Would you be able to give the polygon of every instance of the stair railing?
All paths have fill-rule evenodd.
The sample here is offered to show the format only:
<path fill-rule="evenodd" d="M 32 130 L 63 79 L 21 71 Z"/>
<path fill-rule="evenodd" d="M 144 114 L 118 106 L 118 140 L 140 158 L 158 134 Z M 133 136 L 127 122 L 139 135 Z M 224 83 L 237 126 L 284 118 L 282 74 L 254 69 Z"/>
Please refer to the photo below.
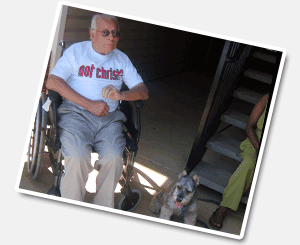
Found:
<path fill-rule="evenodd" d="M 195 166 L 201 161 L 206 151 L 206 143 L 217 130 L 221 122 L 220 119 L 222 114 L 228 107 L 232 100 L 232 95 L 236 87 L 237 82 L 241 74 L 243 73 L 246 59 L 251 52 L 252 46 L 230 41 L 225 41 L 223 49 L 210 91 L 207 101 L 193 145 L 190 153 L 186 168 L 188 172 L 192 171 Z"/>

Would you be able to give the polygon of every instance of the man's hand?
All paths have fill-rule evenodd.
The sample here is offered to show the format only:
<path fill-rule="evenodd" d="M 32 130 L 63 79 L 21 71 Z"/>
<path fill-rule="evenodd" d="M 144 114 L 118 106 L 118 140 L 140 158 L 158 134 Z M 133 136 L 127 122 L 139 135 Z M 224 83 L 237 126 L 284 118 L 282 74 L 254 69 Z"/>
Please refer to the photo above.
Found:
<path fill-rule="evenodd" d="M 100 117 L 104 116 L 108 114 L 109 108 L 106 103 L 102 100 L 97 100 L 99 101 L 90 101 L 89 106 L 89 110 L 88 108 L 89 112 L 90 112 L 96 116 Z"/>
<path fill-rule="evenodd" d="M 103 88 L 102 93 L 102 97 L 105 98 L 109 98 L 113 100 L 136 101 L 134 100 L 147 100 L 149 97 L 149 93 L 147 88 L 144 83 L 140 83 L 138 84 L 130 89 L 130 90 L 122 92 L 119 92 L 113 85 L 109 85 Z"/>
<path fill-rule="evenodd" d="M 113 85 L 109 85 L 105 87 L 102 90 L 102 97 L 104 98 L 108 98 L 114 100 L 123 100 L 123 98 L 122 93 L 117 90 Z"/>

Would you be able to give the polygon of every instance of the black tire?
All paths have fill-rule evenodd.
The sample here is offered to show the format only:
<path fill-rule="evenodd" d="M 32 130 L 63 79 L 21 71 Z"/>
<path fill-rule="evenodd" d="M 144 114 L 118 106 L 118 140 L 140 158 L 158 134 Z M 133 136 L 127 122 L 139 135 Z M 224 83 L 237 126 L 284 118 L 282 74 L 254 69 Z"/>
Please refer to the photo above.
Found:
<path fill-rule="evenodd" d="M 141 192 L 137 189 L 132 189 L 132 195 L 129 197 L 124 196 L 126 195 L 122 195 L 118 205 L 118 209 L 120 210 L 127 211 L 131 212 L 132 211 L 137 207 L 141 199 Z"/>
<path fill-rule="evenodd" d="M 42 164 L 42 156 L 44 152 L 46 137 L 45 133 L 47 128 L 47 113 L 42 107 L 42 106 L 45 102 L 47 96 L 43 93 L 42 92 L 38 106 L 33 129 L 31 135 L 28 149 L 27 158 L 27 167 L 29 174 L 30 172 L 32 176 L 35 180 L 37 178 L 41 168 Z"/>

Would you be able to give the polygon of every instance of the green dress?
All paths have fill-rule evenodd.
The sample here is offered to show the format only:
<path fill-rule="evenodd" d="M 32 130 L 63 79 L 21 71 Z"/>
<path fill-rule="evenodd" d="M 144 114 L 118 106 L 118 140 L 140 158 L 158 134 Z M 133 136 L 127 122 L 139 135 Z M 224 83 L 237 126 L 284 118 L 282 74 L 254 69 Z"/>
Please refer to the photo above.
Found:
<path fill-rule="evenodd" d="M 232 175 L 223 193 L 223 198 L 220 206 L 226 207 L 236 211 L 239 205 L 242 196 L 247 190 L 250 186 L 252 182 L 255 168 L 256 164 L 257 156 L 255 149 L 247 137 L 240 145 L 241 155 L 243 160 L 239 166 Z M 264 110 L 257 123 L 256 133 L 259 141 L 261 140 L 262 130 L 264 122 L 267 105 L 266 105 Z"/>

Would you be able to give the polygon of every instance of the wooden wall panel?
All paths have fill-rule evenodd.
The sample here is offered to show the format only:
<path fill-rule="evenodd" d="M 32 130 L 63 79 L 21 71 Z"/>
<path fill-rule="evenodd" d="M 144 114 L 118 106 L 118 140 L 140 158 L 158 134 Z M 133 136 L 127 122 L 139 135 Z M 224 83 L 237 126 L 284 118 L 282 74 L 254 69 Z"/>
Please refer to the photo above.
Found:
<path fill-rule="evenodd" d="M 165 27 L 122 18 L 118 18 L 121 31 L 120 42 L 119 40 L 118 48 L 128 55 L 132 62 L 135 66 L 145 82 L 148 82 L 154 79 L 184 71 L 189 70 L 192 62 L 194 61 L 199 48 L 195 36 L 198 35 Z M 69 7 L 68 12 L 64 35 L 64 39 L 67 47 L 77 42 L 89 40 L 89 31 L 91 18 L 95 13 L 90 11 Z M 201 58 L 197 61 L 201 62 Z"/>

